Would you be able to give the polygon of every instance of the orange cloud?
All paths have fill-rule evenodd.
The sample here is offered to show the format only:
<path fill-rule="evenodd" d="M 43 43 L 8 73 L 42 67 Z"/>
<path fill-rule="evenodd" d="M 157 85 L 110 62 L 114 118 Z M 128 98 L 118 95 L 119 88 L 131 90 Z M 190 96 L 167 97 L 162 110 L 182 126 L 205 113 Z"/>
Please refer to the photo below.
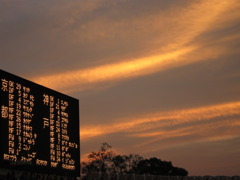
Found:
<path fill-rule="evenodd" d="M 194 108 L 171 111 L 163 112 L 159 112 L 148 114 L 143 115 L 137 118 L 125 118 L 116 120 L 116 122 L 122 122 L 109 124 L 107 126 L 103 125 L 89 126 L 81 127 L 81 140 L 86 140 L 93 137 L 103 135 L 114 133 L 124 132 L 128 132 L 128 136 L 139 137 L 156 137 L 161 139 L 180 136 L 192 135 L 196 132 L 210 131 L 212 129 L 216 129 L 221 126 L 222 127 L 240 127 L 239 119 L 240 113 L 239 111 L 240 107 L 240 102 L 229 102 L 231 103 L 218 104 L 210 106 Z M 234 136 L 237 134 L 233 131 L 232 134 Z M 231 136 L 231 130 L 227 133 Z"/>
<path fill-rule="evenodd" d="M 123 79 L 128 78 L 135 77 L 152 73 L 160 70 L 165 69 L 171 66 L 175 66 L 178 64 L 182 64 L 186 62 L 178 62 L 178 58 L 196 49 L 192 47 L 188 47 L 180 50 L 167 53 L 161 55 L 157 55 L 124 62 L 113 64 L 104 65 L 99 67 L 91 68 L 82 70 L 72 71 L 62 73 L 54 75 L 45 76 L 38 78 L 34 79 L 34 81 L 40 84 L 56 89 L 64 89 L 65 91 L 69 91 L 73 90 L 74 86 L 80 86 L 80 89 L 84 89 L 88 84 L 92 84 L 100 82 L 110 81 Z M 74 87 L 77 89 L 79 88 Z"/>
<path fill-rule="evenodd" d="M 64 72 L 55 74 L 32 78 L 33 81 L 51 88 L 67 92 L 71 92 L 90 88 L 94 88 L 97 83 L 108 82 L 112 83 L 121 80 L 142 76 L 172 68 L 180 67 L 188 64 L 222 55 L 225 51 L 215 50 L 216 49 L 207 50 L 197 44 L 192 42 L 197 36 L 213 27 L 215 24 L 216 19 L 220 19 L 222 13 L 230 9 L 230 8 L 235 1 L 202 1 L 197 3 L 191 3 L 185 8 L 170 8 L 169 11 L 159 12 L 159 14 L 151 14 L 145 18 L 144 17 L 132 19 L 132 23 L 137 27 L 143 27 L 142 34 L 158 32 L 157 36 L 153 38 L 154 44 L 166 44 L 165 46 L 153 47 L 154 50 L 147 55 L 146 54 L 142 57 L 131 59 L 117 63 L 111 63 L 101 66 Z M 101 18 L 87 24 L 87 32 L 97 29 L 100 34 L 121 34 L 121 32 L 117 33 L 119 28 L 127 26 L 124 21 L 119 22 L 115 27 L 114 23 L 109 29 L 113 28 L 112 33 L 103 32 L 106 28 L 101 29 L 101 24 L 104 23 L 112 24 L 112 19 L 101 19 Z M 101 6 L 98 2 L 96 6 L 90 3 L 90 11 L 100 6 Z M 76 22 L 75 15 L 69 19 L 72 23 Z M 100 25 L 96 28 L 88 27 L 89 24 Z M 76 30 L 76 37 L 73 39 L 77 39 L 78 30 Z M 92 32 L 92 37 L 98 33 Z M 82 11 L 74 13 L 79 15 Z M 165 23 L 164 17 L 168 17 Z M 148 23 L 153 21 L 151 26 Z M 159 24 L 159 19 L 163 20 Z M 150 26 L 152 29 L 146 28 Z M 125 34 L 129 34 L 126 31 Z M 96 38 L 90 37 L 96 40 Z"/>
<path fill-rule="evenodd" d="M 154 56 L 140 58 L 118 63 L 112 64 L 103 65 L 98 67 L 89 68 L 85 69 L 66 72 L 53 75 L 49 75 L 33 78 L 32 80 L 40 84 L 66 93 L 73 92 L 90 88 L 94 89 L 96 84 L 107 82 L 111 84 L 126 79 L 133 78 L 167 70 L 172 68 L 176 68 L 184 66 L 193 63 L 211 58 L 213 59 L 225 53 L 226 50 L 224 48 L 219 51 L 219 49 L 212 48 L 210 49 L 203 49 L 192 46 L 193 47 L 186 47 L 179 50 L 159 55 L 152 55 Z"/>

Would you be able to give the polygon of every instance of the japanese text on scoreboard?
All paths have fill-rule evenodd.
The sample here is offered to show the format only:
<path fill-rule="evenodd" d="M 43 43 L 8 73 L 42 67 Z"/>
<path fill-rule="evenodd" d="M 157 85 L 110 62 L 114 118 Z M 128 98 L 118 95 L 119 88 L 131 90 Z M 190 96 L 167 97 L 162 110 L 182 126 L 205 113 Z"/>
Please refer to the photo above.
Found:
<path fill-rule="evenodd" d="M 39 85 L 11 74 L 4 71 L 0 70 L 0 81 L 1 85 L 0 94 L 0 106 L 1 110 L 0 131 L 1 144 L 0 155 L 1 166 L 12 167 L 22 167 L 22 168 L 30 166 L 45 171 L 66 172 L 74 175 L 79 174 L 80 159 L 79 134 L 79 101 L 76 99 Z"/>

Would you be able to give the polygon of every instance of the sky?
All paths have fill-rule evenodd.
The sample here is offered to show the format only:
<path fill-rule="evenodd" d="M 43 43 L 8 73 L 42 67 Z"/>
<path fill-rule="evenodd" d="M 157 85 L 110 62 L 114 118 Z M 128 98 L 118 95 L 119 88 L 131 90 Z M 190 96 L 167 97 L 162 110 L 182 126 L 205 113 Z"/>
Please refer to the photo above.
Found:
<path fill-rule="evenodd" d="M 168 161 L 172 161 L 173 165 L 187 169 L 190 175 L 224 175 L 229 176 L 240 175 L 240 44 L 240 0 L 234 0 L 124 0 L 0 0 L 0 68 L 4 70 L 76 98 L 80 100 L 80 119 L 81 153 L 82 159 L 86 159 L 87 154 L 98 149 L 103 142 L 110 144 L 118 154 L 139 154 L 145 158 L 156 157 Z"/>

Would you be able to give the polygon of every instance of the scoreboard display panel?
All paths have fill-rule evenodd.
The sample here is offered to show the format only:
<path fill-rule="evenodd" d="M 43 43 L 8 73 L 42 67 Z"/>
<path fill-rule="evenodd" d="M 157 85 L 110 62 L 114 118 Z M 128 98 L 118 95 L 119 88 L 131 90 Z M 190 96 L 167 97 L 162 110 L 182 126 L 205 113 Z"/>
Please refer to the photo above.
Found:
<path fill-rule="evenodd" d="M 0 167 L 23 170 L 31 170 L 35 172 L 46 173 L 51 173 L 78 177 L 80 173 L 80 155 L 79 132 L 79 101 L 76 99 L 37 84 L 14 75 L 1 70 L 0 71 L 0 106 L 1 110 L 0 117 Z"/>

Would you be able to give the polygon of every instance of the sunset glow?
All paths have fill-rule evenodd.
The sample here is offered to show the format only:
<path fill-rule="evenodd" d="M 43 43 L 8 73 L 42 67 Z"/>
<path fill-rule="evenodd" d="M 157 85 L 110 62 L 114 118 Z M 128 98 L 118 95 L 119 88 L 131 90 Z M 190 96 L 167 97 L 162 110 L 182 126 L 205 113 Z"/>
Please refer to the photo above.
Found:
<path fill-rule="evenodd" d="M 87 86 L 88 84 L 92 84 L 100 82 L 118 80 L 140 76 L 146 75 L 158 71 L 167 69 L 171 67 L 177 66 L 181 66 L 181 64 L 185 64 L 185 62 L 178 62 L 178 58 L 195 49 L 193 48 L 186 48 L 181 50 L 172 52 L 166 54 L 143 58 L 126 62 L 123 62 L 115 64 L 106 65 L 89 69 L 82 70 L 70 72 L 65 72 L 61 74 L 46 76 L 34 79 L 34 80 L 40 84 L 51 87 L 55 89 L 62 89 L 66 91 L 71 91 L 72 87 L 79 86 L 80 89 L 84 89 L 84 86 Z"/>
<path fill-rule="evenodd" d="M 142 137 L 151 137 L 155 136 L 164 139 L 167 137 L 177 136 L 190 135 L 194 133 L 201 133 L 202 130 L 217 129 L 220 127 L 224 127 L 228 126 L 231 127 L 240 128 L 239 118 L 240 106 L 240 102 L 233 102 L 231 103 L 214 105 L 210 106 L 190 109 L 185 109 L 166 112 L 159 112 L 140 116 L 139 118 L 122 119 L 114 120 L 117 122 L 123 122 L 121 123 L 114 123 L 110 125 L 103 126 L 99 125 L 100 126 L 95 125 L 91 127 L 82 127 L 81 134 L 81 138 L 84 142 L 89 138 L 95 137 L 96 136 L 114 133 L 121 132 L 132 132 L 131 136 Z M 189 123 L 186 129 L 178 128 L 178 127 Z M 174 129 L 173 133 L 168 133 L 171 132 L 168 128 L 172 128 L 177 127 L 177 130 Z M 153 132 L 155 128 L 160 129 L 164 129 L 161 131 Z M 201 122 L 197 127 L 196 131 L 196 123 Z M 233 137 L 238 136 L 237 132 Z M 141 126 L 145 124 L 147 126 Z M 194 127 L 191 126 L 194 124 Z M 207 121 L 204 123 L 202 122 Z"/>
<path fill-rule="evenodd" d="M 156 157 L 174 162 L 177 166 L 186 168 L 190 175 L 224 175 L 228 176 L 239 175 L 240 169 L 240 98 L 240 21 L 240 0 L 196 0 L 192 1 L 176 0 L 167 1 L 151 0 L 134 0 L 130 1 L 118 0 L 93 0 L 89 1 L 81 0 L 75 1 L 71 0 L 33 1 L 29 0 L 13 1 L 2 0 L 0 4 L 0 34 L 1 40 L 0 57 L 1 69 L 17 75 L 76 98 L 80 100 L 80 120 L 81 156 L 86 158 L 87 154 L 98 149 L 102 142 L 108 142 L 120 154 L 137 153 L 147 158 Z"/>

